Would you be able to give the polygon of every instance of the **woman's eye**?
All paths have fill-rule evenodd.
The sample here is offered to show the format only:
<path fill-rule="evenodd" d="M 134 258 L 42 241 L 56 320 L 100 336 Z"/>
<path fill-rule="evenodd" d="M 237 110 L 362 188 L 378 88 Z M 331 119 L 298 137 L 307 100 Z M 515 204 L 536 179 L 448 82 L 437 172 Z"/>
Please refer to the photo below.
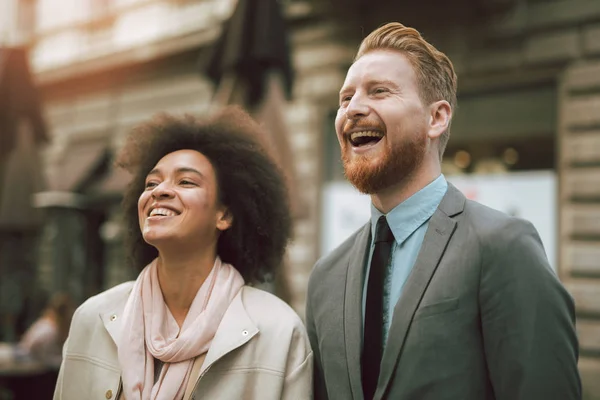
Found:
<path fill-rule="evenodd" d="M 376 88 L 374 91 L 374 93 L 379 94 L 387 92 L 387 89 L 385 88 Z"/>
<path fill-rule="evenodd" d="M 191 181 L 183 179 L 183 180 L 180 181 L 180 184 L 185 185 L 195 185 L 195 183 Z"/>
<path fill-rule="evenodd" d="M 145 187 L 147 188 L 151 188 L 157 186 L 157 183 L 152 181 L 148 181 L 150 182 L 146 182 Z"/>

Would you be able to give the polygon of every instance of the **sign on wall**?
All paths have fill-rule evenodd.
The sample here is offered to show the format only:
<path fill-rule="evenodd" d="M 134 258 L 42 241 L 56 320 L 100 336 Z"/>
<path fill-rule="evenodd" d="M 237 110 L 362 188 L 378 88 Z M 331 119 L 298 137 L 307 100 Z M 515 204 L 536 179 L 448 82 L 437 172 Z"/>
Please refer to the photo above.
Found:
<path fill-rule="evenodd" d="M 556 237 L 557 233 L 556 178 L 554 171 L 530 171 L 496 175 L 477 175 L 449 176 L 448 180 L 464 193 L 466 197 L 508 214 L 529 220 L 538 231 L 552 268 L 556 269 Z M 326 255 L 370 219 L 370 197 L 360 193 L 347 182 L 331 182 L 324 187 L 321 245 L 321 255 Z"/>

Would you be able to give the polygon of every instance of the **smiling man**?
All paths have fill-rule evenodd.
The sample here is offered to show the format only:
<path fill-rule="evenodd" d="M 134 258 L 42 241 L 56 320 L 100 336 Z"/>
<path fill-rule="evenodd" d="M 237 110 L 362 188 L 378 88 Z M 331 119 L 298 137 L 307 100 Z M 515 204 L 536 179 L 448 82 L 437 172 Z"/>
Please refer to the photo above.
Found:
<path fill-rule="evenodd" d="M 536 230 L 529 222 L 511 217 L 468 200 L 441 175 L 441 160 L 449 137 L 452 115 L 456 107 L 457 78 L 450 60 L 422 38 L 416 30 L 392 22 L 371 33 L 361 45 L 340 92 L 339 108 L 335 125 L 346 177 L 358 190 L 371 196 L 371 220 L 315 266 L 309 284 L 306 322 L 315 357 L 315 399 L 474 400 L 580 400 L 581 386 L 577 366 L 578 354 L 573 301 L 550 268 Z"/>

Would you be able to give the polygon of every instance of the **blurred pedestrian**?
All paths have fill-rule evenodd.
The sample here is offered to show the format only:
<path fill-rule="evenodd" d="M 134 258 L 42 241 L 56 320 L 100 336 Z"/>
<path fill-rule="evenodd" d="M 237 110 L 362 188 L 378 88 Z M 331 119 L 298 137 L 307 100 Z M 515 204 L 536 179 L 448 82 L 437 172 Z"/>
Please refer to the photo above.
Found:
<path fill-rule="evenodd" d="M 65 293 L 56 293 L 50 299 L 42 314 L 25 332 L 18 345 L 20 356 L 25 355 L 49 367 L 58 369 L 61 363 L 62 357 L 62 348 L 68 334 L 74 307 L 73 301 L 69 295 Z"/>
<path fill-rule="evenodd" d="M 312 399 L 312 351 L 302 322 L 291 308 L 273 295 L 249 286 L 274 273 L 280 265 L 291 230 L 291 220 L 284 181 L 280 172 L 260 144 L 261 129 L 247 114 L 234 107 L 208 119 L 181 118 L 165 115 L 156 118 L 133 131 L 118 162 L 135 175 L 124 197 L 125 220 L 130 236 L 128 246 L 133 264 L 142 270 L 136 281 L 122 284 L 86 301 L 75 313 L 55 394 L 55 399 L 122 398 L 129 400 L 200 398 L 215 399 Z"/>
<path fill-rule="evenodd" d="M 581 386 L 577 368 L 578 352 L 573 301 L 549 265 L 537 231 L 529 222 L 506 215 L 468 200 L 441 175 L 441 161 L 449 135 L 451 118 L 456 107 L 457 78 L 450 60 L 413 29 L 398 23 L 389 23 L 364 38 L 340 92 L 339 108 L 335 124 L 346 176 L 357 189 L 371 196 L 371 221 L 316 264 L 310 279 L 307 308 L 307 327 L 315 355 L 315 395 L 316 399 L 475 400 L 580 400 Z"/>

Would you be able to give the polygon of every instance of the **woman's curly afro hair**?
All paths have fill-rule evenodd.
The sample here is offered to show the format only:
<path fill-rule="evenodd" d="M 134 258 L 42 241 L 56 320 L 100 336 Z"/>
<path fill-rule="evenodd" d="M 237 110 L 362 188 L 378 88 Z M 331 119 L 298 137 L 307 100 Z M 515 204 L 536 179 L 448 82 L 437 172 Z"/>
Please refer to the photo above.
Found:
<path fill-rule="evenodd" d="M 263 146 L 264 135 L 258 124 L 247 114 L 238 107 L 229 107 L 211 117 L 200 119 L 187 115 L 179 117 L 166 114 L 161 114 L 132 130 L 116 164 L 134 175 L 124 195 L 123 202 L 124 220 L 127 231 L 126 246 L 135 269 L 141 270 L 158 255 L 157 250 L 145 242 L 140 231 L 137 207 L 138 198 L 144 189 L 146 176 L 162 157 L 177 150 L 190 149 L 200 152 L 211 162 L 216 174 L 219 200 L 233 216 L 232 226 L 220 235 L 217 246 L 217 253 L 223 261 L 232 264 L 242 275 L 248 284 L 264 281 L 269 275 L 275 275 L 282 262 L 283 257 L 291 232 L 291 219 L 286 185 L 283 175 Z"/>

